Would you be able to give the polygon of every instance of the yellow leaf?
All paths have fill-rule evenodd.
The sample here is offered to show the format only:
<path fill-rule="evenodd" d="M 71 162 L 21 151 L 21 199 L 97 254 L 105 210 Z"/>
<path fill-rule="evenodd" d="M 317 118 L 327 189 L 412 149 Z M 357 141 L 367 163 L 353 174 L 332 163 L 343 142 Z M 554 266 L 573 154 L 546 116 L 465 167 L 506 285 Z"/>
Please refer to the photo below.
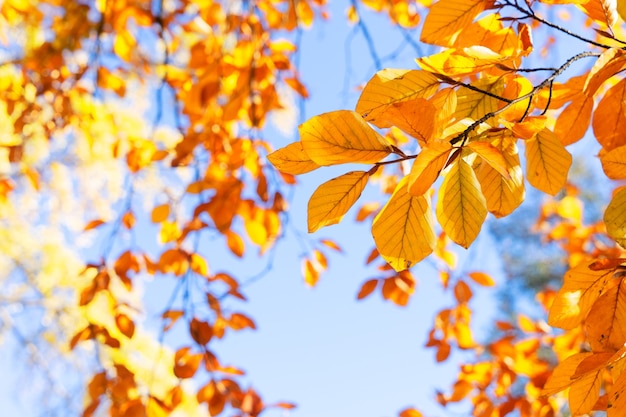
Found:
<path fill-rule="evenodd" d="M 391 125 L 395 126 L 417 139 L 425 142 L 429 140 L 433 134 L 436 115 L 438 111 L 432 103 L 422 98 L 418 98 L 413 100 L 396 103 L 388 107 L 383 116 L 386 122 Z"/>
<path fill-rule="evenodd" d="M 319 165 L 312 161 L 306 153 L 301 142 L 294 142 L 268 155 L 268 159 L 276 169 L 282 172 L 294 175 L 304 174 L 319 168 Z"/>
<path fill-rule="evenodd" d="M 170 211 L 170 209 L 169 204 L 161 204 L 163 205 L 156 206 L 153 210 L 151 215 L 151 219 L 153 223 L 160 223 L 164 221 L 168 218 Z"/>
<path fill-rule="evenodd" d="M 626 145 L 624 145 L 613 149 L 606 153 L 600 155 L 601 164 L 603 169 L 608 178 L 615 179 L 626 179 Z"/>
<path fill-rule="evenodd" d="M 626 137 L 623 133 L 626 129 L 626 79 L 623 79 L 614 86 L 609 89 L 598 104 L 594 114 L 592 123 L 594 134 L 597 140 L 605 149 L 609 151 L 617 147 L 626 145 Z"/>
<path fill-rule="evenodd" d="M 617 23 L 618 17 L 615 0 L 589 0 L 579 6 L 589 17 L 605 27 L 612 28 Z"/>
<path fill-rule="evenodd" d="M 609 289 L 595 301 L 585 321 L 585 326 L 587 333 L 587 340 L 589 341 L 591 348 L 594 352 L 606 352 L 615 351 L 621 348 L 626 341 L 626 284 L 622 280 L 618 285 Z"/>
<path fill-rule="evenodd" d="M 369 177 L 369 173 L 365 171 L 353 171 L 340 176 L 324 183 L 319 186 L 312 195 L 308 204 L 308 228 L 309 234 L 324 226 L 335 224 L 339 223 L 342 218 L 357 200 L 360 196 L 367 183 Z"/>
<path fill-rule="evenodd" d="M 582 138 L 588 129 L 593 109 L 594 101 L 592 96 L 581 94 L 570 103 L 560 114 L 557 119 L 554 128 L 554 132 L 561 142 L 565 146 L 575 143 Z"/>
<path fill-rule="evenodd" d="M 572 415 L 578 416 L 586 414 L 590 412 L 600 396 L 600 390 L 602 383 L 602 369 L 599 369 L 581 377 L 571 384 L 568 398 L 569 400 L 569 405 Z"/>
<path fill-rule="evenodd" d="M 526 141 L 527 179 L 534 187 L 551 195 L 556 195 L 566 183 L 568 172 L 572 162 L 572 157 L 555 135 L 554 133 L 547 129 L 544 129 L 533 138 Z"/>
<path fill-rule="evenodd" d="M 585 320 L 592 306 L 600 296 L 604 293 L 606 285 L 612 278 L 613 270 L 600 270 L 596 271 L 589 269 L 589 262 L 583 262 L 569 270 L 565 275 L 563 285 L 556 295 L 549 312 L 548 323 L 552 326 L 568 330 L 578 326 L 581 322 Z"/>
<path fill-rule="evenodd" d="M 319 279 L 319 271 L 315 267 L 313 263 L 308 259 L 304 259 L 302 263 L 302 273 L 304 277 L 305 282 L 308 286 L 313 287 L 315 286 Z"/>
<path fill-rule="evenodd" d="M 315 116 L 300 126 L 299 130 L 304 150 L 309 157 L 316 163 L 323 166 L 354 162 L 365 163 L 375 163 L 386 157 L 392 151 L 392 147 L 384 138 L 365 122 L 359 114 L 352 111 L 340 110 Z"/>
<path fill-rule="evenodd" d="M 401 102 L 422 97 L 427 98 L 433 94 L 439 87 L 439 82 L 437 78 L 427 71 L 396 69 L 385 69 L 377 72 L 375 76 L 366 84 L 356 105 L 356 111 L 362 115 L 365 119 L 380 128 L 390 127 L 384 116 L 384 112 L 395 103 Z"/>
<path fill-rule="evenodd" d="M 502 106 L 504 102 L 482 92 L 476 91 L 462 86 L 457 92 L 457 103 L 455 117 L 459 120 L 468 117 L 474 120 L 479 119 L 488 113 L 495 111 Z M 484 77 L 475 82 L 471 83 L 471 85 L 483 91 L 486 91 L 495 95 L 502 96 L 504 84 L 502 78 Z"/>
<path fill-rule="evenodd" d="M 438 201 L 436 209 L 437 217 L 441 226 L 451 240 L 467 249 L 477 236 L 486 217 L 487 213 L 486 202 L 475 174 L 471 167 L 463 159 L 459 159 L 446 174 L 442 185 L 439 191 Z"/>
<path fill-rule="evenodd" d="M 449 141 L 440 140 L 428 143 L 421 151 L 414 162 L 409 176 L 408 185 L 410 194 L 416 196 L 422 195 L 427 192 L 438 177 L 441 171 L 444 167 L 447 161 L 452 148 Z"/>
<path fill-rule="evenodd" d="M 455 35 L 474 20 L 476 16 L 488 8 L 494 2 L 490 0 L 440 0 L 432 6 L 426 17 L 420 38 L 422 42 L 443 46 L 451 46 L 455 39 Z"/>
<path fill-rule="evenodd" d="M 432 252 L 436 241 L 433 228 L 434 224 L 430 204 L 430 199 L 426 196 L 413 196 L 408 193 L 407 177 L 404 177 L 397 186 L 390 199 L 373 221 L 372 234 L 380 255 L 397 271 L 403 270 L 420 261 Z"/>
<path fill-rule="evenodd" d="M 480 285 L 488 287 L 491 287 L 495 285 L 494 281 L 488 274 L 480 272 L 472 272 L 469 275 L 471 279 Z"/>
<path fill-rule="evenodd" d="M 498 217 L 503 217 L 508 215 L 514 211 L 523 201 L 525 197 L 525 190 L 522 172 L 516 144 L 512 139 L 503 136 L 503 138 L 494 142 L 496 148 L 500 149 L 506 165 L 509 176 L 508 178 L 502 176 L 501 173 L 488 164 L 481 164 L 476 173 L 483 194 L 486 200 L 488 211 Z"/>
<path fill-rule="evenodd" d="M 614 48 L 610 48 L 602 52 L 601 56 L 596 61 L 588 74 L 583 87 L 583 91 L 587 96 L 592 97 L 604 82 L 621 71 L 626 63 L 626 54 L 620 49 Z M 591 0 L 597 2 L 598 0 Z"/>
<path fill-rule="evenodd" d="M 193 253 L 190 257 L 190 266 L 193 272 L 199 275 L 206 277 L 208 276 L 208 265 L 205 258 L 201 255 L 197 253 Z"/>
<path fill-rule="evenodd" d="M 511 179 L 508 169 L 507 163 L 502 153 L 499 149 L 487 142 L 474 141 L 467 144 L 467 147 L 479 155 L 482 160 L 483 160 L 493 168 L 501 175 L 507 179 Z"/>
<path fill-rule="evenodd" d="M 617 11 L 619 15 L 622 19 L 624 21 L 626 21 L 626 0 L 617 0 Z"/>
<path fill-rule="evenodd" d="M 604 220 L 608 235 L 616 241 L 621 247 L 626 248 L 626 188 L 621 189 L 615 193 L 604 214 Z"/>
<path fill-rule="evenodd" d="M 573 382 L 572 377 L 575 373 L 577 368 L 582 361 L 594 353 L 589 352 L 575 354 L 569 357 L 560 363 L 556 367 L 548 379 L 542 391 L 542 395 L 547 396 L 552 395 L 564 390 L 569 387 L 570 387 Z"/>

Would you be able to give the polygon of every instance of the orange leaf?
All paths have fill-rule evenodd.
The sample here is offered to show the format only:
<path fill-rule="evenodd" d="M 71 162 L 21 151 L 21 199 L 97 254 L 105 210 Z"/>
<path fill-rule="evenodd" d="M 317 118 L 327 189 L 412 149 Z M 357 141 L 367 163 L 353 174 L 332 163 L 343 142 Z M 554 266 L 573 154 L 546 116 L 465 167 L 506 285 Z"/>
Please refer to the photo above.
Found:
<path fill-rule="evenodd" d="M 491 287 L 495 285 L 494 281 L 488 274 L 480 272 L 472 272 L 468 274 L 470 278 L 480 285 L 488 287 Z"/>
<path fill-rule="evenodd" d="M 485 142 L 473 141 L 466 146 L 477 154 L 487 163 L 505 178 L 510 179 L 511 177 L 508 170 L 508 165 L 503 155 L 501 150 L 489 143 Z"/>
<path fill-rule="evenodd" d="M 379 280 L 377 279 L 371 279 L 365 282 L 364 282 L 357 296 L 357 299 L 360 300 L 366 297 L 372 293 L 374 291 L 378 284 Z"/>
<path fill-rule="evenodd" d="M 409 193 L 414 196 L 420 196 L 426 193 L 437 179 L 441 171 L 444 167 L 452 150 L 452 147 L 449 141 L 440 140 L 442 141 L 433 141 L 425 145 L 414 162 L 408 180 Z"/>
<path fill-rule="evenodd" d="M 97 228 L 98 227 L 105 223 L 106 222 L 100 219 L 96 219 L 91 221 L 85 226 L 83 230 L 86 231 Z"/>
<path fill-rule="evenodd" d="M 455 39 L 455 35 L 472 22 L 476 16 L 491 6 L 493 0 L 441 0 L 430 7 L 429 13 L 427 14 L 421 34 L 419 39 L 423 42 L 441 46 L 452 46 Z"/>
<path fill-rule="evenodd" d="M 294 142 L 268 155 L 268 159 L 276 169 L 282 172 L 294 175 L 304 174 L 319 168 L 319 165 L 312 161 L 305 151 L 301 142 Z"/>
<path fill-rule="evenodd" d="M 116 314 L 115 319 L 116 325 L 122 334 L 129 338 L 133 337 L 135 330 L 135 326 L 133 321 L 127 315 L 123 314 Z"/>

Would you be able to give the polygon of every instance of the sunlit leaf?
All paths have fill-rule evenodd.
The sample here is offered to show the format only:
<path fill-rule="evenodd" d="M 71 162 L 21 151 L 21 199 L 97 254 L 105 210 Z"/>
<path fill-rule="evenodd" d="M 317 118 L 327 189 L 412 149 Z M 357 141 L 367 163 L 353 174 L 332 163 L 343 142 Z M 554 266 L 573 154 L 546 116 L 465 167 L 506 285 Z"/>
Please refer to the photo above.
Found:
<path fill-rule="evenodd" d="M 552 395 L 564 390 L 572 385 L 573 382 L 572 377 L 575 373 L 577 368 L 581 362 L 592 355 L 594 354 L 590 352 L 585 352 L 572 355 L 563 361 L 559 363 L 552 373 L 545 385 L 542 392 L 543 395 Z"/>
<path fill-rule="evenodd" d="M 436 210 L 438 221 L 451 240 L 467 249 L 478 235 L 487 214 L 486 201 L 481 191 L 479 183 L 473 170 L 463 159 L 459 159 L 452 166 L 445 176 L 444 181 L 440 189 Z"/>
<path fill-rule="evenodd" d="M 612 277 L 612 271 L 602 270 L 594 271 L 589 268 L 589 262 L 583 262 L 568 271 L 565 275 L 563 285 L 559 290 L 554 300 L 549 312 L 548 321 L 549 325 L 565 329 L 571 329 L 579 325 L 587 316 L 592 306 L 596 301 L 604 292 L 605 288 Z"/>
<path fill-rule="evenodd" d="M 594 103 L 593 98 L 581 94 L 577 99 L 573 101 L 561 112 L 557 118 L 554 130 L 555 135 L 558 137 L 562 144 L 567 146 L 576 142 L 582 138 L 588 129 L 591 118 Z"/>
<path fill-rule="evenodd" d="M 268 155 L 268 159 L 279 171 L 295 175 L 303 174 L 317 169 L 319 165 L 312 161 L 305 152 L 301 142 L 294 142 Z"/>
<path fill-rule="evenodd" d="M 613 149 L 605 153 L 600 155 L 600 160 L 604 171 L 608 178 L 615 179 L 626 179 L 626 145 L 624 145 Z"/>
<path fill-rule="evenodd" d="M 604 216 L 604 222 L 605 222 L 608 235 L 615 240 L 618 244 L 624 248 L 626 248 L 626 188 L 622 188 L 614 194 L 612 199 L 605 211 Z"/>
<path fill-rule="evenodd" d="M 549 129 L 544 129 L 533 138 L 526 141 L 527 178 L 531 185 L 540 190 L 552 195 L 556 195 L 561 190 L 565 184 L 572 161 L 572 157 L 555 135 Z"/>
<path fill-rule="evenodd" d="M 365 171 L 353 171 L 340 176 L 324 183 L 319 186 L 312 195 L 308 204 L 308 228 L 309 234 L 324 226 L 335 224 L 339 223 L 342 218 L 357 200 L 360 196 L 367 183 L 369 177 L 369 173 Z"/>
<path fill-rule="evenodd" d="M 435 92 L 439 85 L 439 81 L 430 73 L 425 71 L 396 69 L 385 69 L 380 71 L 366 84 L 356 105 L 356 112 L 360 113 L 366 120 L 381 128 L 390 126 L 385 117 L 385 111 L 391 106 L 397 103 L 419 98 L 427 98 Z"/>
<path fill-rule="evenodd" d="M 623 133 L 626 129 L 626 79 L 623 79 L 608 90 L 598 104 L 593 117 L 592 123 L 594 134 L 597 140 L 605 149 L 609 151 L 615 148 L 626 145 L 626 137 Z"/>
<path fill-rule="evenodd" d="M 407 182 L 408 180 L 406 176 L 397 186 L 393 194 L 381 211 L 374 219 L 372 227 L 372 234 L 378 250 L 381 256 L 397 271 L 403 270 L 420 261 L 433 251 L 435 244 L 434 225 L 429 198 L 425 196 L 412 196 L 408 191 Z"/>
<path fill-rule="evenodd" d="M 316 116 L 301 125 L 299 129 L 301 139 L 305 152 L 316 164 L 324 166 L 351 162 L 368 163 L 375 163 L 387 156 L 392 150 L 391 146 L 383 137 L 367 124 L 357 112 L 341 110 Z"/>
<path fill-rule="evenodd" d="M 501 149 L 506 165 L 509 178 L 505 177 L 491 165 L 484 163 L 477 169 L 476 175 L 481 187 L 482 192 L 486 200 L 488 211 L 498 217 L 506 216 L 513 212 L 521 203 L 525 197 L 525 191 L 521 166 L 515 142 L 505 137 L 495 142 L 497 148 Z"/>
<path fill-rule="evenodd" d="M 427 192 L 439 176 L 440 172 L 444 167 L 452 150 L 452 147 L 449 141 L 433 141 L 425 146 L 418 155 L 414 162 L 409 176 L 408 185 L 410 194 L 416 196 L 422 195 Z"/>
<path fill-rule="evenodd" d="M 376 288 L 378 284 L 379 280 L 377 279 L 370 279 L 362 284 L 361 288 L 357 296 L 357 299 L 360 300 L 366 297 L 372 293 Z"/>
<path fill-rule="evenodd" d="M 432 6 L 425 20 L 420 39 L 423 42 L 444 46 L 450 46 L 454 40 L 454 36 L 462 29 L 473 21 L 475 17 L 491 5 L 493 1 L 487 0 L 440 0 Z"/>
<path fill-rule="evenodd" d="M 626 339 L 626 284 L 622 282 L 618 285 L 609 289 L 598 298 L 591 308 L 586 320 L 585 325 L 589 342 L 592 350 L 597 352 L 604 351 L 615 351 L 624 346 Z"/>

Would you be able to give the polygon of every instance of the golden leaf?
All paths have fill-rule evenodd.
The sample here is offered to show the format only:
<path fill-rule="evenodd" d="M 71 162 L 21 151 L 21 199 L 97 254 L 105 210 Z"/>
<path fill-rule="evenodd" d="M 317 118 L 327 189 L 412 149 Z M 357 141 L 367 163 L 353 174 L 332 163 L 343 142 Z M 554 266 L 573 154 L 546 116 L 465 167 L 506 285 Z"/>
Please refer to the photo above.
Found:
<path fill-rule="evenodd" d="M 409 176 L 408 185 L 410 194 L 416 196 L 422 195 L 427 192 L 439 176 L 440 172 L 444 167 L 452 150 L 452 146 L 449 141 L 439 140 L 441 141 L 433 141 L 425 146 L 418 155 L 413 165 Z"/>
<path fill-rule="evenodd" d="M 607 230 L 607 234 L 617 242 L 622 248 L 626 248 L 626 188 L 622 188 L 615 193 L 604 214 L 604 221 Z"/>
<path fill-rule="evenodd" d="M 497 171 L 501 175 L 507 179 L 511 179 L 508 169 L 508 165 L 501 150 L 487 142 L 474 141 L 467 144 L 467 147 L 476 153 L 484 161 Z"/>
<path fill-rule="evenodd" d="M 623 79 L 608 90 L 598 104 L 594 114 L 592 123 L 594 134 L 597 140 L 605 149 L 609 151 L 617 147 L 626 145 L 626 137 L 623 133 L 626 129 L 626 79 Z"/>
<path fill-rule="evenodd" d="M 588 129 L 593 109 L 594 102 L 592 96 L 581 94 L 576 98 L 559 114 L 554 127 L 554 132 L 564 146 L 572 144 L 580 140 L 584 135 Z"/>
<path fill-rule="evenodd" d="M 367 183 L 369 177 L 369 173 L 365 171 L 353 171 L 340 176 L 324 183 L 319 186 L 312 195 L 308 204 L 308 228 L 309 234 L 324 226 L 335 224 L 339 223 L 342 218 L 357 200 L 360 196 Z"/>
<path fill-rule="evenodd" d="M 596 271 L 589 269 L 589 262 L 583 262 L 567 271 L 565 275 L 563 285 L 556 295 L 549 312 L 548 323 L 552 326 L 561 328 L 567 330 L 575 327 L 585 320 L 592 306 L 596 301 L 604 292 L 608 282 L 611 280 L 613 271 L 601 270 Z"/>
<path fill-rule="evenodd" d="M 421 98 L 395 103 L 387 108 L 382 116 L 388 124 L 398 127 L 406 133 L 421 141 L 426 142 L 431 138 L 434 130 L 435 120 L 438 111 L 432 103 L 425 99 Z"/>
<path fill-rule="evenodd" d="M 572 156 L 565 148 L 552 131 L 544 129 L 533 138 L 526 140 L 527 179 L 534 187 L 551 195 L 556 195 L 566 183 L 567 177 L 572 161 Z"/>
<path fill-rule="evenodd" d="M 621 280 L 618 285 L 609 289 L 597 299 L 591 308 L 589 313 L 585 321 L 585 326 L 587 333 L 587 338 L 593 351 L 599 352 L 604 351 L 615 351 L 621 348 L 626 341 L 626 284 Z"/>
<path fill-rule="evenodd" d="M 365 163 L 375 163 L 386 157 L 392 151 L 392 147 L 384 138 L 365 122 L 359 114 L 352 111 L 340 110 L 315 116 L 304 123 L 299 128 L 301 140 L 306 154 L 316 163 L 323 166 L 354 162 Z"/>
<path fill-rule="evenodd" d="M 489 0 L 440 0 L 431 7 L 429 12 L 426 17 L 420 38 L 422 42 L 443 46 L 451 46 L 455 39 L 455 35 L 472 22 L 476 16 L 489 7 L 494 2 Z"/>
<path fill-rule="evenodd" d="M 294 142 L 268 155 L 267 157 L 270 162 L 277 169 L 282 172 L 294 175 L 304 174 L 319 168 L 319 165 L 312 161 L 305 152 L 301 142 Z"/>
<path fill-rule="evenodd" d="M 623 50 L 615 48 L 610 48 L 605 50 L 595 62 L 587 76 L 583 87 L 583 91 L 587 96 L 592 97 L 604 82 L 621 71 L 626 63 L 626 55 Z M 598 0 L 591 0 L 597 2 Z"/>
<path fill-rule="evenodd" d="M 608 178 L 615 179 L 626 179 L 626 145 L 624 145 L 613 149 L 606 153 L 600 155 L 601 164 L 603 169 Z"/>
<path fill-rule="evenodd" d="M 491 165 L 485 163 L 480 165 L 476 172 L 477 178 L 481 186 L 482 192 L 486 200 L 488 211 L 498 217 L 503 217 L 508 215 L 514 211 L 523 201 L 525 197 L 525 191 L 522 171 L 518 154 L 517 147 L 514 141 L 509 138 L 503 136 L 503 138 L 494 142 L 496 147 L 500 149 L 506 165 L 509 176 L 505 177 Z"/>
<path fill-rule="evenodd" d="M 573 382 L 572 377 L 575 373 L 578 366 L 583 360 L 594 354 L 590 352 L 585 352 L 583 353 L 578 353 L 571 356 L 558 364 L 548 379 L 542 391 L 542 395 L 547 396 L 552 395 L 564 390 L 569 387 L 570 387 Z"/>
<path fill-rule="evenodd" d="M 467 249 L 478 235 L 487 214 L 486 201 L 481 191 L 479 183 L 473 170 L 463 159 L 459 159 L 446 174 L 439 193 L 436 212 L 439 223 L 450 239 Z"/>
<path fill-rule="evenodd" d="M 482 117 L 486 114 L 495 111 L 504 104 L 504 101 L 499 100 L 492 96 L 462 86 L 457 92 L 457 103 L 455 117 L 460 120 L 466 117 L 476 120 Z M 504 88 L 503 78 L 484 77 L 473 83 L 471 85 L 482 90 L 498 96 L 502 95 Z"/>
<path fill-rule="evenodd" d="M 435 244 L 434 224 L 430 204 L 430 199 L 426 196 L 413 196 L 408 193 L 407 177 L 404 177 L 396 187 L 394 193 L 378 215 L 373 219 L 372 232 L 379 254 L 397 271 L 401 271 L 420 261 L 433 251 Z"/>
<path fill-rule="evenodd" d="M 418 98 L 427 98 L 433 94 L 439 87 L 439 82 L 436 77 L 427 71 L 396 69 L 385 69 L 377 72 L 375 76 L 366 84 L 356 105 L 356 111 L 362 115 L 365 119 L 380 128 L 390 127 L 384 115 L 385 111 L 393 104 Z"/>

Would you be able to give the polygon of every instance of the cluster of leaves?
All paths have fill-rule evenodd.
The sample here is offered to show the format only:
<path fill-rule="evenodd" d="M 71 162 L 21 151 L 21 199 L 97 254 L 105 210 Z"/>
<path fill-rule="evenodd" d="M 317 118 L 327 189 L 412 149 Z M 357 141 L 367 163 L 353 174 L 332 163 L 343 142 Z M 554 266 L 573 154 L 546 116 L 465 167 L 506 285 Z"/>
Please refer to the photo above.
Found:
<path fill-rule="evenodd" d="M 391 196 L 373 218 L 372 233 L 377 253 L 394 270 L 389 277 L 381 279 L 383 296 L 403 306 L 407 298 L 392 295 L 398 285 L 407 297 L 412 291 L 410 267 L 433 253 L 444 261 L 447 255 L 440 242 L 447 238 L 467 249 L 477 237 L 489 212 L 498 218 L 511 214 L 525 199 L 524 181 L 554 197 L 567 187 L 568 193 L 559 202 L 544 206 L 540 225 L 547 226 L 546 237 L 560 243 L 568 254 L 571 267 L 558 294 L 543 295 L 544 306 L 550 309 L 549 324 L 568 331 L 562 336 L 548 336 L 547 325 L 533 324 L 527 317 L 522 325 L 501 324 L 501 331 L 519 329 L 536 336 L 523 343 L 508 335 L 488 346 L 492 362 L 478 363 L 464 368 L 451 396 L 441 396 L 442 405 L 463 399 L 475 388 L 473 416 L 506 415 L 516 410 L 525 416 L 553 415 L 559 406 L 544 397 L 570 388 L 570 413 L 578 415 L 605 409 L 610 417 L 624 414 L 624 365 L 624 300 L 620 300 L 624 261 L 622 248 L 606 243 L 605 235 L 626 248 L 626 189 L 617 187 L 605 212 L 603 224 L 584 226 L 581 205 L 567 181 L 573 157 L 565 147 L 580 141 L 591 127 L 601 149 L 599 155 L 605 175 L 611 180 L 626 180 L 626 137 L 622 133 L 626 118 L 623 105 L 625 81 L 620 74 L 626 66 L 620 12 L 624 16 L 625 3 L 596 0 L 583 1 L 441 0 L 429 7 L 421 31 L 421 41 L 442 47 L 442 51 L 416 60 L 421 70 L 384 69 L 378 72 L 364 87 L 354 111 L 340 110 L 315 116 L 299 126 L 300 140 L 269 155 L 269 160 L 282 172 L 299 175 L 324 166 L 352 163 L 369 165 L 367 169 L 349 172 L 320 185 L 308 201 L 308 231 L 338 223 L 358 199 L 370 180 L 379 180 Z M 453 286 L 458 306 L 440 312 L 427 345 L 437 347 L 438 361 L 447 358 L 451 338 L 464 350 L 473 346 L 465 304 L 471 297 L 471 290 L 461 278 Z M 524 65 L 536 56 L 532 33 L 547 30 L 586 42 L 589 50 L 579 51 L 553 68 L 529 68 Z M 586 36 L 542 17 L 541 11 L 567 4 L 575 6 L 594 31 Z M 547 346 L 555 350 L 560 363 L 546 383 L 551 367 L 540 351 Z M 560 81 L 574 63 L 584 60 L 594 60 L 582 72 Z M 522 396 L 510 393 L 514 382 L 523 375 L 529 381 Z M 363 298 L 376 289 L 377 279 L 365 282 L 358 297 Z M 488 396 L 485 391 L 494 382 L 496 389 Z M 561 221 L 548 225 L 555 216 Z M 449 276 L 442 277 L 447 287 Z"/>

